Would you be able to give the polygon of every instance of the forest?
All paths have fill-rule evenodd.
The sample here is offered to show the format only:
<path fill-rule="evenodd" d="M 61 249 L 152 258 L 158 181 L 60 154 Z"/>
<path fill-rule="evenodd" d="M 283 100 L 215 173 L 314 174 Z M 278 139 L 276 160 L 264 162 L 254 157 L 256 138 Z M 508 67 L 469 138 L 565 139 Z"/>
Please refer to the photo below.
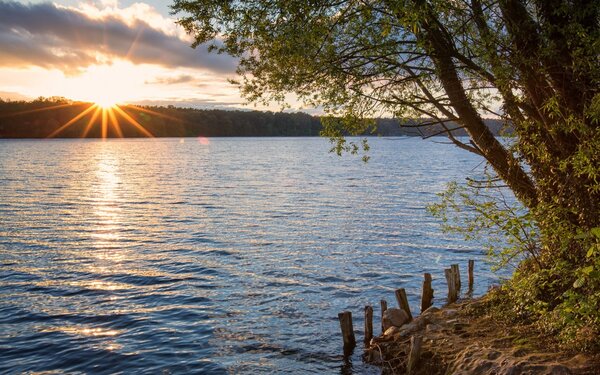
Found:
<path fill-rule="evenodd" d="M 32 101 L 5 101 L 0 99 L 0 138 L 90 138 L 145 137 L 151 135 L 155 137 L 242 137 L 319 136 L 323 129 L 320 117 L 300 112 L 293 113 L 280 112 L 182 108 L 173 106 L 150 106 L 120 105 L 116 108 L 103 109 L 91 103 L 73 101 L 58 97 L 39 98 Z M 421 127 L 420 122 L 415 120 L 402 122 L 389 118 L 375 120 L 376 125 L 364 130 L 363 135 L 399 136 L 434 136 L 444 132 L 442 128 L 433 126 Z M 503 129 L 502 122 L 498 120 L 487 120 L 497 135 Z M 456 136 L 467 135 L 455 123 L 449 123 Z M 147 133 L 134 124 L 132 120 L 145 129 Z M 105 125 L 103 134 L 103 117 Z"/>

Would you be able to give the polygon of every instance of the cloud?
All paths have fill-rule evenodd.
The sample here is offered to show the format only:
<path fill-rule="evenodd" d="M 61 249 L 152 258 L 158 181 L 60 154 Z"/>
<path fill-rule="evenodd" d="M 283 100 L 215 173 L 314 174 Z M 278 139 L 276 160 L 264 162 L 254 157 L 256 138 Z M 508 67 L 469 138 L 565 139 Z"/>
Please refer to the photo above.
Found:
<path fill-rule="evenodd" d="M 129 104 L 145 106 L 173 106 L 183 108 L 208 109 L 218 109 L 241 110 L 250 110 L 243 101 L 220 101 L 208 98 L 204 99 L 195 98 L 191 99 L 166 98 L 161 100 L 144 100 L 134 101 Z"/>
<path fill-rule="evenodd" d="M 23 100 L 27 101 L 32 100 L 32 98 L 28 96 L 15 92 L 4 91 L 0 91 L 0 100 L 17 101 Z"/>
<path fill-rule="evenodd" d="M 191 48 L 189 40 L 184 40 L 180 34 L 168 30 L 162 25 L 154 27 L 141 18 L 131 18 L 133 13 L 130 8 L 122 10 L 114 9 L 110 12 L 88 14 L 78 9 L 58 6 L 50 3 L 28 4 L 0 1 L 0 66 L 15 67 L 37 66 L 49 69 L 59 69 L 68 74 L 75 74 L 91 65 L 111 63 L 114 59 L 124 59 L 136 64 L 154 64 L 169 68 L 189 68 L 206 70 L 221 74 L 233 74 L 236 66 L 236 60 L 230 56 L 209 54 L 205 47 Z M 138 17 L 144 17 L 145 13 L 141 12 Z"/>
<path fill-rule="evenodd" d="M 149 80 L 144 83 L 148 84 L 163 84 L 170 85 L 175 84 L 188 83 L 194 81 L 195 79 L 196 78 L 191 75 L 185 74 L 180 74 L 182 75 L 174 76 L 168 76 L 158 77 L 153 80 Z"/>

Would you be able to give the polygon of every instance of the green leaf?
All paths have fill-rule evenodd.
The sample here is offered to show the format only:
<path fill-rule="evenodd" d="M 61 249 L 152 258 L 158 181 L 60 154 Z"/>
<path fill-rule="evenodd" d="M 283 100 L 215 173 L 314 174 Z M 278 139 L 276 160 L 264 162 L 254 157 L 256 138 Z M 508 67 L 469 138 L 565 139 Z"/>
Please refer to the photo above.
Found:
<path fill-rule="evenodd" d="M 592 266 L 588 266 L 584 268 L 583 267 L 582 271 L 585 275 L 589 275 L 594 269 L 594 267 Z"/>

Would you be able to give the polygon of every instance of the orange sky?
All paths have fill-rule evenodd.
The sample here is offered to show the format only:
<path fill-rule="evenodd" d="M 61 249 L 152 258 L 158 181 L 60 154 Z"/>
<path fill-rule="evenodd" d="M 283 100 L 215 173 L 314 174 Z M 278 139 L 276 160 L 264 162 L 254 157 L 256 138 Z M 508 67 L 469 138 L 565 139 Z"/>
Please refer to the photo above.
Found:
<path fill-rule="evenodd" d="M 7 99 L 34 98 L 40 96 L 63 96 L 71 99 L 105 103 L 170 104 L 200 107 L 235 108 L 243 107 L 243 101 L 239 96 L 237 88 L 228 83 L 226 79 L 234 77 L 236 62 L 232 57 L 207 53 L 205 45 L 191 50 L 191 39 L 174 22 L 174 17 L 169 15 L 168 2 L 156 0 L 144 2 L 104 0 L 100 1 L 79 1 L 65 0 L 52 2 L 38 1 L 0 1 L 0 97 Z"/>

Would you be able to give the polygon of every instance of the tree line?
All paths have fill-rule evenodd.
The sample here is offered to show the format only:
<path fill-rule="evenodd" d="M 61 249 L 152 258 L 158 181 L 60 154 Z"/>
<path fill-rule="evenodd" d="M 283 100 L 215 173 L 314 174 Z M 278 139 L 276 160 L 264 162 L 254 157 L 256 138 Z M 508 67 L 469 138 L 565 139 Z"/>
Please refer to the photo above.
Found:
<path fill-rule="evenodd" d="M 315 136 L 319 136 L 323 130 L 320 117 L 299 112 L 295 113 L 279 112 L 184 108 L 172 106 L 143 106 L 123 105 L 119 108 L 155 137 L 210 137 Z M 102 110 L 97 108 L 100 113 L 94 118 L 95 110 L 92 103 L 76 102 L 60 97 L 39 98 L 32 101 L 5 101 L 0 99 L 0 138 L 79 138 L 84 135 L 90 138 L 102 138 Z M 436 128 L 428 127 L 421 131 L 420 121 L 405 121 L 401 124 L 397 119 L 376 119 L 373 126 L 363 132 L 364 135 L 403 136 L 433 136 L 443 131 L 441 127 Z M 106 137 L 143 137 L 148 136 L 136 126 L 119 111 L 108 109 L 114 113 L 105 115 L 106 127 Z M 503 127 L 502 122 L 498 120 L 488 120 L 498 134 Z M 453 124 L 457 136 L 465 135 L 464 130 Z M 115 122 L 119 124 L 120 134 L 115 127 Z M 78 118 L 84 111 L 88 111 L 85 115 Z"/>

